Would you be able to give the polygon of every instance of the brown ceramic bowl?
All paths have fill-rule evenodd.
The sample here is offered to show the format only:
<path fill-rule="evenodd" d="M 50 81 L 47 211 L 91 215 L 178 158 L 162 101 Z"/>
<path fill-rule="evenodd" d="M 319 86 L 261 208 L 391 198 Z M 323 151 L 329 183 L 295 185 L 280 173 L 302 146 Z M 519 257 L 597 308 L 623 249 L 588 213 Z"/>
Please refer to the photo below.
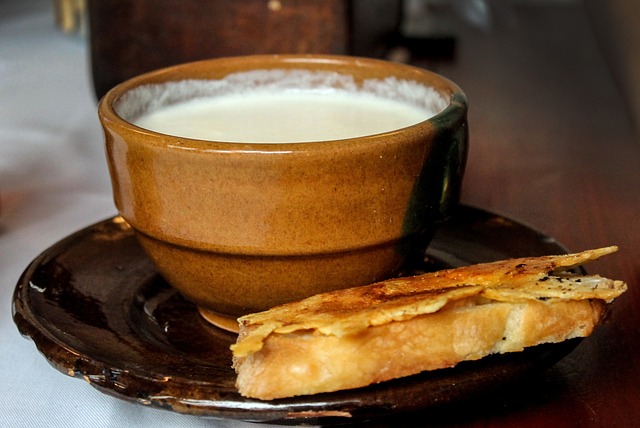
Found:
<path fill-rule="evenodd" d="M 466 97 L 455 84 L 433 73 L 413 67 L 378 60 L 337 56 L 288 56 L 268 55 L 216 59 L 180 65 L 138 76 L 115 87 L 100 101 L 99 116 L 104 129 L 115 203 L 123 218 L 133 227 L 143 247 L 167 281 L 198 306 L 205 317 L 215 323 L 325 291 L 366 284 L 395 275 L 414 257 L 421 257 L 439 221 L 447 217 L 450 208 L 457 203 L 467 151 Z M 309 70 L 350 75 L 359 86 L 364 80 L 394 78 L 433 87 L 445 101 L 445 110 L 412 126 L 380 134 L 340 140 L 305 143 L 263 144 L 214 142 L 171 136 L 143 129 L 132 124 L 132 115 L 128 95 L 136 87 L 190 79 L 220 79 L 232 73 L 254 70 Z"/>

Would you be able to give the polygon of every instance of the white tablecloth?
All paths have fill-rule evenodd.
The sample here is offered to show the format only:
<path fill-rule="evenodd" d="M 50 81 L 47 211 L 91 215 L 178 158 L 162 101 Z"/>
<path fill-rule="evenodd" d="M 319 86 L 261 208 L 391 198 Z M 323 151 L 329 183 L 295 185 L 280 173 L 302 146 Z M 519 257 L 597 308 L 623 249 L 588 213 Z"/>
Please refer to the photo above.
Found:
<path fill-rule="evenodd" d="M 104 395 L 80 380 L 66 376 L 52 368 L 31 342 L 20 336 L 11 316 L 12 293 L 21 273 L 38 254 L 63 237 L 85 226 L 115 214 L 102 143 L 102 136 L 96 112 L 97 103 L 93 95 L 89 70 L 87 41 L 82 38 L 64 35 L 55 28 L 52 2 L 43 0 L 2 0 L 0 4 L 0 349 L 0 427 L 144 427 L 253 426 L 248 423 L 200 418 L 147 407 Z"/>

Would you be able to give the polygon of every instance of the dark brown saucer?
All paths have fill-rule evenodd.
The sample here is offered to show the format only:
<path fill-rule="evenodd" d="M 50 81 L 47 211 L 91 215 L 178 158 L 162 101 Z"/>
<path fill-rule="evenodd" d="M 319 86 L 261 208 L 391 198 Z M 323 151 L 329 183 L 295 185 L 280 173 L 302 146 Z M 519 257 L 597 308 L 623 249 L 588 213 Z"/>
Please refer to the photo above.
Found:
<path fill-rule="evenodd" d="M 464 363 L 454 368 L 425 373 L 360 389 L 266 402 L 243 398 L 236 391 L 229 347 L 235 340 L 234 335 L 217 329 L 200 317 L 194 305 L 183 298 L 161 278 L 138 244 L 131 230 L 121 218 L 115 217 L 88 227 L 66 238 L 45 251 L 32 262 L 20 279 L 14 294 L 14 321 L 22 334 L 31 338 L 50 363 L 62 373 L 84 379 L 102 392 L 121 398 L 177 412 L 214 417 L 291 424 L 352 422 L 458 402 L 518 381 L 527 375 L 552 365 L 573 350 L 579 341 L 533 347 L 524 352 L 489 357 L 479 361 Z M 552 239 L 526 226 L 497 215 L 462 205 L 450 220 L 441 226 L 428 251 L 424 268 L 430 270 L 513 257 L 563 253 L 565 249 Z"/>

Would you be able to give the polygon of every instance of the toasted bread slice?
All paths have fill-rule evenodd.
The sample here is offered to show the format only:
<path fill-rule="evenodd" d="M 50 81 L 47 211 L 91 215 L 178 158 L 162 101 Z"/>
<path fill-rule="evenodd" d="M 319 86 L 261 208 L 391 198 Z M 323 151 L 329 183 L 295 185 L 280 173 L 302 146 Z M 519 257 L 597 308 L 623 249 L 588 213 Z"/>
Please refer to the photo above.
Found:
<path fill-rule="evenodd" d="M 238 389 L 242 395 L 265 400 L 355 388 L 428 370 L 451 367 L 462 361 L 479 359 L 490 354 L 520 351 L 529 346 L 588 336 L 601 319 L 606 305 L 626 290 L 626 283 L 592 275 L 581 275 L 572 269 L 615 251 L 618 247 L 607 247 L 574 254 L 515 259 L 440 271 L 317 295 L 306 299 L 240 318 L 240 332 L 237 342 L 232 346 Z"/>

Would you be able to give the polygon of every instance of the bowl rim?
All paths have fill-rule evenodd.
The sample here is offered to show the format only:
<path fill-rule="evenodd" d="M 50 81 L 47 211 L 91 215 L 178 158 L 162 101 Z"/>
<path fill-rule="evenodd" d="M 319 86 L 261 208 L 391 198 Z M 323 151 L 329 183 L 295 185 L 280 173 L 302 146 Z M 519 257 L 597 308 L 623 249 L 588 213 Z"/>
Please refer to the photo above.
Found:
<path fill-rule="evenodd" d="M 215 58 L 183 63 L 147 72 L 129 79 L 115 86 L 102 97 L 98 105 L 99 118 L 104 127 L 139 137 L 134 139 L 151 145 L 169 149 L 214 152 L 289 153 L 333 149 L 342 146 L 356 146 L 387 142 L 397 134 L 410 132 L 419 135 L 431 134 L 435 128 L 446 123 L 465 120 L 468 106 L 466 95 L 458 85 L 446 77 L 426 69 L 379 59 L 340 55 L 306 54 L 265 54 Z M 448 105 L 440 112 L 420 122 L 398 129 L 370 135 L 324 141 L 269 143 L 253 142 L 247 143 L 204 140 L 170 135 L 140 127 L 121 117 L 116 111 L 116 104 L 126 92 L 142 85 L 184 80 L 195 72 L 199 75 L 204 71 L 218 67 L 231 73 L 239 71 L 238 66 L 242 66 L 244 70 L 270 69 L 277 68 L 277 64 L 294 70 L 296 65 L 317 66 L 331 71 L 337 66 L 342 68 L 352 65 L 364 68 L 392 68 L 400 71 L 404 74 L 403 79 L 417 81 L 424 84 L 427 79 L 433 84 L 429 85 L 448 98 Z"/>

